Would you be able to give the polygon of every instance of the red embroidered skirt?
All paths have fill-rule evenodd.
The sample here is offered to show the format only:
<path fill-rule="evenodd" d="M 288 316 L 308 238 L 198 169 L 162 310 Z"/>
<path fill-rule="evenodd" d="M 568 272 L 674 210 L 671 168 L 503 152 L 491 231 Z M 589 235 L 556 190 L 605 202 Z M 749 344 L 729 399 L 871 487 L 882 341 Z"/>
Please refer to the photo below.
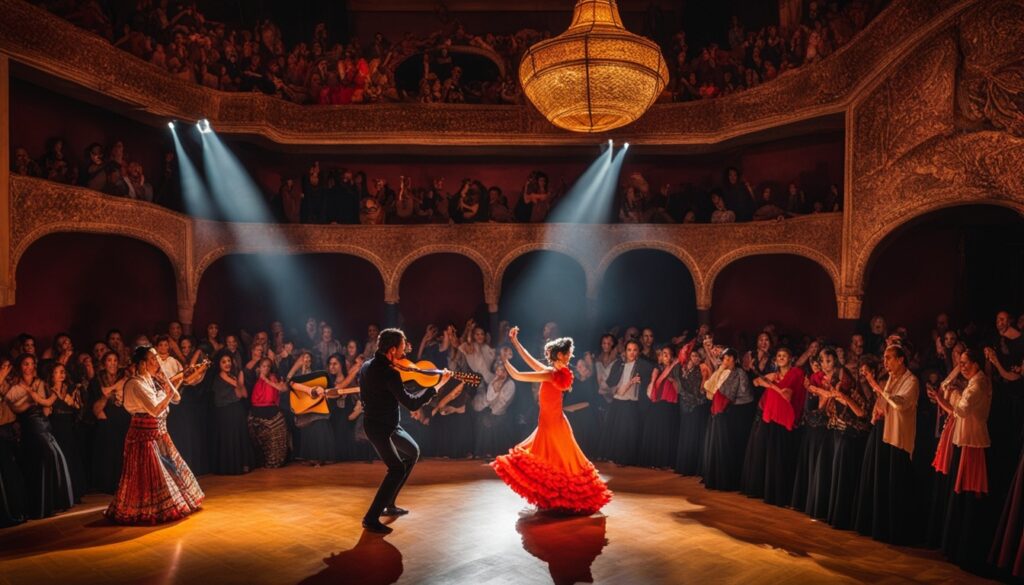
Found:
<path fill-rule="evenodd" d="M 165 418 L 145 415 L 134 415 L 124 444 L 124 462 L 118 490 L 104 515 L 120 524 L 156 524 L 180 519 L 198 510 L 201 506 L 204 496 L 194 476 L 178 452 L 167 432 Z"/>

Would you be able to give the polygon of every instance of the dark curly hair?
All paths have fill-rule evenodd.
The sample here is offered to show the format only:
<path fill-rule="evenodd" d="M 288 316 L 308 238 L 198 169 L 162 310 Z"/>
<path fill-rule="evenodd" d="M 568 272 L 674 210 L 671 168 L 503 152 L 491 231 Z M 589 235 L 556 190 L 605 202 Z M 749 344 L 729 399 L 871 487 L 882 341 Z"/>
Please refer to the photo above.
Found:
<path fill-rule="evenodd" d="M 553 364 L 557 355 L 561 353 L 571 353 L 573 346 L 573 341 L 571 337 L 563 337 L 552 340 L 546 343 L 544 349 L 545 357 L 549 363 Z"/>

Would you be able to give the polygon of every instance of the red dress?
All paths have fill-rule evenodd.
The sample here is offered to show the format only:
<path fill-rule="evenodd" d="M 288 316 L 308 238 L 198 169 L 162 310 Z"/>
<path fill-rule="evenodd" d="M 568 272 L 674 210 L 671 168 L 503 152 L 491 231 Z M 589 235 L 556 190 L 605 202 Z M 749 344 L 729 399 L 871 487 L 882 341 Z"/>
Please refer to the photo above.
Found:
<path fill-rule="evenodd" d="M 502 480 L 521 496 L 541 510 L 554 510 L 591 515 L 610 501 L 612 493 L 598 475 L 596 468 L 586 457 L 577 444 L 568 421 L 562 410 L 563 391 L 571 386 L 574 377 L 568 368 L 559 368 L 554 371 L 552 381 L 542 383 L 539 394 L 539 417 L 537 429 L 521 443 L 511 449 L 507 455 L 497 457 L 491 465 Z"/>

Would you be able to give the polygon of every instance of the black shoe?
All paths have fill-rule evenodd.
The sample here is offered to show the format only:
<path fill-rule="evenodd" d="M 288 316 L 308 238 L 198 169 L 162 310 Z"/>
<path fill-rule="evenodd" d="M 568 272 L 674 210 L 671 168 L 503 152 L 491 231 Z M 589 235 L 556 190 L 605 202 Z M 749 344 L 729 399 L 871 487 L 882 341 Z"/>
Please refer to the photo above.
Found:
<path fill-rule="evenodd" d="M 408 514 L 409 512 L 408 510 L 395 506 L 389 506 L 384 509 L 381 514 L 383 516 L 400 516 Z"/>
<path fill-rule="evenodd" d="M 379 534 L 390 534 L 394 530 L 378 521 L 376 520 L 363 519 L 362 524 L 363 528 L 367 531 Z"/>

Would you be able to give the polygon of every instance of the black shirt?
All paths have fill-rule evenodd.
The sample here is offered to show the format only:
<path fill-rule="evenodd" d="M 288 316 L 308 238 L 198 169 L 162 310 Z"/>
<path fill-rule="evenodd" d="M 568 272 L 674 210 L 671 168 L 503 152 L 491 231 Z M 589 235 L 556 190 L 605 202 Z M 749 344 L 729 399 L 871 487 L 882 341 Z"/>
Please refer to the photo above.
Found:
<path fill-rule="evenodd" d="M 380 352 L 376 352 L 372 358 L 363 364 L 358 375 L 360 394 L 366 422 L 396 427 L 399 421 L 399 403 L 411 410 L 417 410 L 437 394 L 435 388 L 429 388 L 418 397 L 414 397 L 405 390 L 399 372 L 392 367 L 387 357 Z"/>

